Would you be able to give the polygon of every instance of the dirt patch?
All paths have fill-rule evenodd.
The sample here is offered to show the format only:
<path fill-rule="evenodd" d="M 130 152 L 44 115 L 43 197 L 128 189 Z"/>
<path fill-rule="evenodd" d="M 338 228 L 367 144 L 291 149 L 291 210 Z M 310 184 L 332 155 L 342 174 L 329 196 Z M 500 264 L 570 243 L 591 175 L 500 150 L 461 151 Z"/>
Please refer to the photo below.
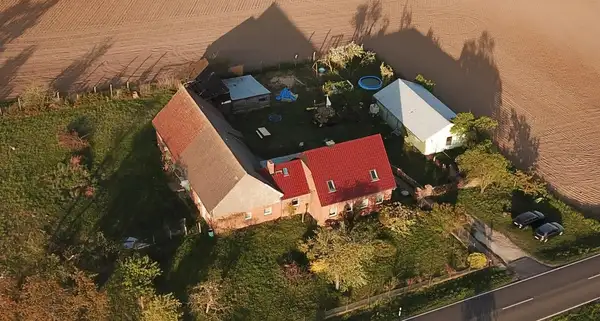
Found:
<path fill-rule="evenodd" d="M 76 131 L 61 130 L 58 134 L 58 139 L 59 145 L 63 147 L 72 151 L 79 151 L 89 146 L 89 143 L 84 139 L 79 136 Z"/>

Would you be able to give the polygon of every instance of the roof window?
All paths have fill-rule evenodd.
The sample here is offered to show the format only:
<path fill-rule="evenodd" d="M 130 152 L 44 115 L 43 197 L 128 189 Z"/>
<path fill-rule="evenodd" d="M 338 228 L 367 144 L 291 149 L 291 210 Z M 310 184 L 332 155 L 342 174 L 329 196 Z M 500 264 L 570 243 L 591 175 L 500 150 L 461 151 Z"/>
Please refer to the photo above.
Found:
<path fill-rule="evenodd" d="M 328 182 L 327 180 L 327 185 L 330 193 L 335 192 L 336 190 L 335 185 L 333 181 L 334 180 L 329 180 Z"/>
<path fill-rule="evenodd" d="M 371 180 L 374 181 L 378 181 L 379 179 L 378 175 L 375 169 L 372 169 L 368 172 L 370 172 Z"/>

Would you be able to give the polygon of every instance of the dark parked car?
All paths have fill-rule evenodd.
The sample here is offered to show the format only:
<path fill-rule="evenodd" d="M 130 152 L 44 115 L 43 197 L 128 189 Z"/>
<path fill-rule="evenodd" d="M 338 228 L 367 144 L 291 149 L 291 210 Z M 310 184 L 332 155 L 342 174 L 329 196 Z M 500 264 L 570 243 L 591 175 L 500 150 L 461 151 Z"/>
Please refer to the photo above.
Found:
<path fill-rule="evenodd" d="M 558 223 L 554 222 L 550 222 L 552 223 L 546 223 L 541 226 L 535 230 L 535 238 L 539 240 L 541 241 L 539 242 L 547 242 L 550 238 L 558 235 L 562 235 L 564 232 L 564 227 Z"/>
<path fill-rule="evenodd" d="M 528 211 L 523 213 L 519 215 L 513 219 L 513 224 L 517 226 L 520 229 L 526 228 L 528 226 L 536 222 L 544 219 L 545 217 L 543 213 L 533 210 L 535 211 Z"/>

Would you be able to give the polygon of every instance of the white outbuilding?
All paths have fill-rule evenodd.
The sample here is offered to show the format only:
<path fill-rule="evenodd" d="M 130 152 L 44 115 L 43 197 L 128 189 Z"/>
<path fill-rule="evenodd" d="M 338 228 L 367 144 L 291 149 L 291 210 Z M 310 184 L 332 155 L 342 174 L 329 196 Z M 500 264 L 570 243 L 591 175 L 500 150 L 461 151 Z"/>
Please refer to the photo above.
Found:
<path fill-rule="evenodd" d="M 398 79 L 373 95 L 379 108 L 379 114 L 392 129 L 400 131 L 406 134 L 406 141 L 414 146 L 425 155 L 428 155 L 461 146 L 463 142 L 462 136 L 450 133 L 453 124 L 451 120 L 457 115 L 426 89 L 420 85 L 403 79 Z"/>

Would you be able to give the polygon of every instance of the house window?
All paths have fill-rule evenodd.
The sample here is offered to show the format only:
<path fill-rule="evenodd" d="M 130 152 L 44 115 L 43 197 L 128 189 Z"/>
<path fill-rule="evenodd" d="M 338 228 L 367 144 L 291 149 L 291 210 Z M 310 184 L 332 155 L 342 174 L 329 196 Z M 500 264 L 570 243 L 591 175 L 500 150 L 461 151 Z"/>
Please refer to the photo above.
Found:
<path fill-rule="evenodd" d="M 454 137 L 450 136 L 446 138 L 446 146 L 448 146 L 452 145 L 452 140 L 453 138 Z"/>
<path fill-rule="evenodd" d="M 353 209 L 353 205 L 351 203 L 347 203 L 345 208 L 346 210 L 346 212 L 351 212 Z"/>
<path fill-rule="evenodd" d="M 267 101 L 268 98 L 266 97 L 262 97 L 258 99 L 260 102 L 264 102 Z"/>
<path fill-rule="evenodd" d="M 270 207 L 264 209 L 264 214 L 265 216 L 273 214 L 272 213 L 272 208 Z"/>
<path fill-rule="evenodd" d="M 333 206 L 331 208 L 330 206 L 329 213 L 329 217 L 333 217 L 337 216 L 337 207 Z"/>
<path fill-rule="evenodd" d="M 369 200 L 370 199 L 366 198 L 362 200 L 360 204 L 360 208 L 362 209 L 368 207 L 369 203 Z"/>
<path fill-rule="evenodd" d="M 299 206 L 299 201 L 296 197 L 295 199 L 292 199 L 291 204 L 292 206 L 297 207 Z"/>
<path fill-rule="evenodd" d="M 252 219 L 252 212 L 246 212 L 244 218 L 245 220 L 249 220 Z"/>
<path fill-rule="evenodd" d="M 372 181 L 378 181 L 379 179 L 378 175 L 375 169 L 371 169 L 370 172 L 370 174 Z"/>
<path fill-rule="evenodd" d="M 384 195 L 382 194 L 377 194 L 376 199 L 376 204 L 380 204 L 383 203 L 384 199 Z"/>
<path fill-rule="evenodd" d="M 335 185 L 333 181 L 334 180 L 330 180 L 328 181 L 327 182 L 328 188 L 330 193 L 335 192 L 336 190 Z"/>

